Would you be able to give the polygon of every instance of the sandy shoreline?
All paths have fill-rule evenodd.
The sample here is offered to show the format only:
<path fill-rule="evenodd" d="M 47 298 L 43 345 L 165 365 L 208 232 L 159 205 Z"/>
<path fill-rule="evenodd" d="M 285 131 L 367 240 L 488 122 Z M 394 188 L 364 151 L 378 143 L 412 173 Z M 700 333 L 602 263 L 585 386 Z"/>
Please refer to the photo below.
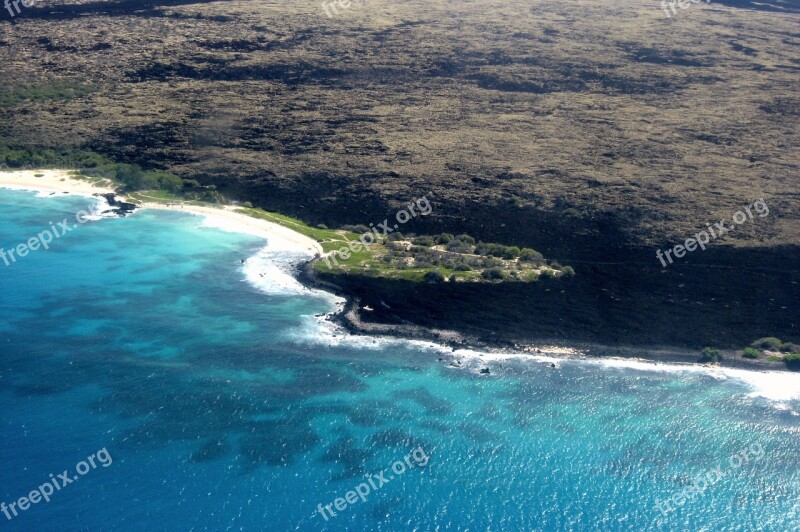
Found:
<path fill-rule="evenodd" d="M 114 193 L 114 189 L 110 185 L 106 186 L 83 180 L 72 179 L 71 170 L 46 169 L 42 170 L 0 171 L 0 187 L 17 190 L 27 190 L 48 193 L 68 193 L 74 195 L 86 196 L 90 197 L 96 194 Z"/>
<path fill-rule="evenodd" d="M 614 347 L 578 343 L 570 345 L 561 342 L 559 347 L 510 345 L 506 343 L 489 343 L 451 331 L 429 330 L 422 327 L 375 324 L 363 322 L 358 315 L 359 303 L 336 287 L 319 282 L 308 265 L 300 270 L 300 281 L 305 285 L 341 295 L 348 301 L 342 309 L 330 318 L 353 334 L 372 336 L 385 336 L 429 341 L 448 346 L 455 350 L 481 348 L 511 352 L 516 356 L 551 356 L 564 359 L 598 360 L 636 362 L 659 366 L 690 365 L 699 369 L 704 367 L 696 364 L 697 352 L 678 348 Z M 267 240 L 271 249 L 305 253 L 311 255 L 323 252 L 321 245 L 313 239 L 280 225 L 234 212 L 235 206 L 217 207 L 180 204 L 143 203 L 141 209 L 169 210 L 193 214 L 204 218 L 203 226 L 226 231 L 246 234 Z M 71 179 L 69 170 L 29 170 L 9 172 L 0 170 L 0 188 L 37 191 L 43 193 L 64 193 L 92 197 L 97 194 L 115 193 L 110 184 L 96 184 L 82 180 Z M 768 365 L 762 360 L 729 359 L 723 363 L 723 369 L 757 375 L 786 374 L 787 368 Z"/>
<path fill-rule="evenodd" d="M 205 226 L 225 231 L 246 234 L 267 240 L 271 247 L 312 254 L 322 253 L 322 246 L 313 239 L 277 224 L 234 212 L 235 207 L 211 207 L 183 204 L 143 203 L 141 209 L 169 210 L 187 213 L 203 217 Z M 97 184 L 85 180 L 71 179 L 71 170 L 47 169 L 42 170 L 0 171 L 0 188 L 34 191 L 44 193 L 68 194 L 91 197 L 97 194 L 115 193 L 110 181 Z"/>

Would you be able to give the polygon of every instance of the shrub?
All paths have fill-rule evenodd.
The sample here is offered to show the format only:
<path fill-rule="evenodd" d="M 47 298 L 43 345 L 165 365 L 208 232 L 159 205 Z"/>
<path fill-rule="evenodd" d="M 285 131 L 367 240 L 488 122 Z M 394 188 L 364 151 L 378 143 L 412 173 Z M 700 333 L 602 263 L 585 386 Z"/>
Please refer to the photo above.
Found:
<path fill-rule="evenodd" d="M 569 276 L 573 276 L 576 274 L 575 273 L 574 269 L 570 266 L 565 266 L 561 268 L 562 273 L 565 275 Z"/>
<path fill-rule="evenodd" d="M 519 255 L 520 259 L 524 261 L 540 260 L 544 258 L 542 254 L 530 248 L 522 248 Z"/>
<path fill-rule="evenodd" d="M 147 172 L 145 175 L 145 182 L 155 184 L 155 188 L 175 193 L 183 189 L 183 180 L 176 175 L 165 172 Z"/>
<path fill-rule="evenodd" d="M 519 256 L 521 252 L 519 248 L 515 246 L 511 246 L 505 248 L 502 255 L 502 258 L 510 260 L 515 258 Z"/>
<path fill-rule="evenodd" d="M 454 239 L 469 245 L 474 245 L 475 243 L 476 242 L 474 238 L 466 234 L 462 234 L 457 236 Z"/>
<path fill-rule="evenodd" d="M 719 350 L 707 347 L 702 350 L 700 359 L 698 360 L 701 362 L 718 362 L 722 360 L 722 356 Z"/>
<path fill-rule="evenodd" d="M 800 370 L 800 353 L 792 353 L 794 354 L 789 354 L 784 357 L 784 361 L 789 369 L 796 370 L 794 371 Z"/>
<path fill-rule="evenodd" d="M 760 353 L 755 349 L 751 347 L 749 347 L 744 350 L 743 356 L 744 358 L 753 359 L 758 359 L 760 355 Z"/>
<path fill-rule="evenodd" d="M 765 337 L 754 341 L 751 345 L 751 347 L 758 348 L 766 349 L 779 350 L 782 346 L 782 341 L 777 338 L 773 337 Z"/>
<path fill-rule="evenodd" d="M 342 225 L 342 229 L 346 231 L 358 234 L 362 234 L 370 232 L 370 228 L 364 225 L 360 224 L 358 225 Z"/>
<path fill-rule="evenodd" d="M 426 273 L 423 278 L 424 282 L 436 283 L 440 283 L 445 281 L 445 277 L 442 273 L 437 270 L 433 270 Z"/>
<path fill-rule="evenodd" d="M 448 243 L 455 238 L 452 234 L 446 233 L 442 233 L 437 237 L 436 242 L 438 244 L 446 244 Z"/>
<path fill-rule="evenodd" d="M 502 257 L 506 254 L 506 246 L 495 244 L 479 242 L 475 247 L 475 253 L 481 255 L 487 256 Z"/>
<path fill-rule="evenodd" d="M 420 236 L 422 237 L 417 237 L 412 240 L 412 243 L 419 246 L 425 246 L 429 247 L 435 244 L 434 238 L 427 236 Z"/>
<path fill-rule="evenodd" d="M 505 279 L 505 274 L 503 270 L 499 268 L 492 268 L 482 271 L 481 276 L 486 280 L 501 280 Z"/>
<path fill-rule="evenodd" d="M 456 253 L 470 253 L 472 250 L 472 246 L 464 242 L 463 242 L 457 240 L 453 240 L 447 244 L 446 249 L 449 251 Z"/>
<path fill-rule="evenodd" d="M 241 203 L 242 207 L 247 208 L 253 208 L 253 206 L 252 202 L 246 201 Z M 321 224 L 319 225 L 323 225 L 325 224 Z M 326 228 L 328 227 L 323 227 Z"/>
<path fill-rule="evenodd" d="M 391 241 L 401 241 L 405 239 L 404 235 L 400 232 L 393 232 L 388 235 L 388 239 Z"/>
<path fill-rule="evenodd" d="M 453 269 L 457 271 L 472 271 L 473 269 L 469 264 L 463 263 L 459 263 L 455 265 Z"/>
<path fill-rule="evenodd" d="M 790 353 L 795 353 L 800 352 L 800 345 L 790 342 L 784 342 L 781 347 L 781 351 L 783 352 Z"/>

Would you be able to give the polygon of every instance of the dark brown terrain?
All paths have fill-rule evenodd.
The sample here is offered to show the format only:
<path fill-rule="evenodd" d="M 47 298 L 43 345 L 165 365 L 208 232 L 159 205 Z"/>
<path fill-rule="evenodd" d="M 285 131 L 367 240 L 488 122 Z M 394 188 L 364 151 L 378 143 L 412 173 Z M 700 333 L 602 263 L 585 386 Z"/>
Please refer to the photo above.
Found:
<path fill-rule="evenodd" d="M 532 247 L 576 269 L 577 277 L 524 285 L 419 284 L 348 277 L 335 281 L 377 309 L 369 318 L 465 331 L 487 339 L 573 339 L 607 343 L 739 346 L 766 334 L 800 342 L 800 183 L 800 1 L 717 1 L 692 5 L 667 19 L 656 0 L 459 1 L 362 1 L 329 20 L 318 2 L 168 0 L 84 2 L 45 1 L 11 19 L 5 11 L 0 21 L 0 71 L 6 92 L 65 82 L 90 89 L 72 98 L 24 98 L 0 105 L 0 142 L 15 148 L 93 150 L 114 159 L 193 178 L 256 205 L 331 226 L 382 221 L 409 200 L 427 194 L 434 212 L 412 229 L 420 233 L 465 232 L 485 240 Z M 771 214 L 748 222 L 664 270 L 655 255 L 760 198 L 766 199 Z"/>

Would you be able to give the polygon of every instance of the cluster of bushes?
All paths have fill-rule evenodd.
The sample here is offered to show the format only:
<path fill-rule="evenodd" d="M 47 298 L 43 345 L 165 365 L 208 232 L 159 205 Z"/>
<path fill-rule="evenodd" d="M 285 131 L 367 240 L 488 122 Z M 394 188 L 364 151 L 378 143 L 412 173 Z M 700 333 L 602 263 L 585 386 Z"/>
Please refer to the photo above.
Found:
<path fill-rule="evenodd" d="M 426 282 L 439 283 L 445 281 L 445 277 L 442 273 L 437 270 L 433 270 L 426 273 L 422 279 Z"/>
<path fill-rule="evenodd" d="M 493 281 L 519 277 L 519 271 L 509 271 L 504 260 L 516 260 L 538 266 L 547 264 L 542 254 L 532 249 L 478 242 L 471 236 L 467 234 L 454 235 L 449 233 L 444 233 L 434 236 L 408 234 L 404 235 L 400 231 L 388 234 L 386 245 L 387 250 L 381 260 L 399 270 L 434 268 L 444 268 L 458 272 L 466 272 L 480 270 L 483 279 Z M 357 234 L 369 233 L 371 229 L 364 225 L 343 225 L 340 229 Z M 437 269 L 427 273 L 424 280 L 428 282 L 441 282 L 446 279 Z M 551 267 L 561 270 L 565 275 L 574 275 L 574 270 L 568 266 L 562 267 L 554 262 Z M 556 272 L 546 269 L 542 274 L 547 277 L 556 277 Z M 400 241 L 410 242 L 411 246 L 397 243 Z M 524 267 L 520 264 L 515 267 L 521 271 Z M 434 247 L 443 245 L 446 251 Z"/>
<path fill-rule="evenodd" d="M 500 244 L 478 242 L 471 236 L 466 234 L 454 235 L 447 233 L 443 233 L 437 236 L 422 236 L 416 237 L 411 240 L 414 245 L 430 247 L 437 245 L 444 245 L 446 250 L 454 253 L 471 254 L 508 260 L 519 259 L 524 262 L 530 262 L 540 266 L 546 263 L 543 254 L 531 248 L 520 248 L 516 246 L 507 246 Z M 389 240 L 402 240 L 402 234 L 395 232 Z M 555 269 L 559 267 L 554 264 Z"/>
<path fill-rule="evenodd" d="M 364 225 L 361 224 L 357 225 L 342 225 L 341 229 L 349 232 L 358 234 L 360 235 L 369 232 L 371 232 L 370 228 Z"/>
<path fill-rule="evenodd" d="M 782 358 L 789 369 L 800 371 L 800 345 L 790 342 L 784 342 L 775 337 L 765 337 L 752 342 L 751 347 L 745 348 L 742 356 L 749 359 L 758 359 L 761 354 L 758 350 L 765 350 L 776 354 L 766 358 L 770 361 L 780 361 L 781 357 L 776 353 L 786 353 Z"/>
<path fill-rule="evenodd" d="M 700 359 L 698 360 L 701 362 L 720 362 L 723 358 L 723 357 L 719 350 L 707 347 L 702 350 Z"/>
<path fill-rule="evenodd" d="M 94 166 L 98 164 L 108 163 L 109 161 L 96 153 L 83 151 L 71 152 L 60 151 L 44 148 L 40 149 L 21 147 L 9 145 L 0 141 L 0 167 L 12 168 L 35 167 L 71 167 Z"/>
<path fill-rule="evenodd" d="M 484 270 L 481 274 L 482 278 L 486 280 L 493 281 L 500 281 L 506 279 L 506 274 L 502 269 L 498 268 L 489 268 L 491 269 Z"/>
<path fill-rule="evenodd" d="M 741 355 L 745 358 L 752 359 L 758 359 L 760 355 L 760 353 L 755 349 L 751 347 L 745 349 L 743 355 Z"/>
<path fill-rule="evenodd" d="M 80 173 L 87 176 L 111 179 L 123 184 L 128 191 L 153 189 L 164 190 L 174 193 L 200 186 L 196 181 L 186 181 L 175 175 L 165 172 L 144 170 L 136 165 L 116 163 L 105 163 L 96 165 L 81 167 Z"/>
<path fill-rule="evenodd" d="M 458 271 L 467 271 L 502 266 L 503 262 L 492 257 L 479 257 L 459 255 L 444 252 L 420 245 L 413 244 L 410 249 L 406 250 L 395 242 L 390 241 L 386 245 L 388 250 L 383 258 L 384 262 L 397 264 L 398 269 L 405 269 L 406 258 L 414 258 L 414 268 L 442 267 Z"/>
<path fill-rule="evenodd" d="M 48 149 L 16 148 L 0 142 L 0 167 L 14 168 L 35 167 L 71 167 L 78 168 L 80 174 L 90 177 L 110 179 L 123 184 L 127 191 L 146 190 L 163 190 L 173 193 L 183 193 L 187 199 L 217 202 L 223 202 L 223 197 L 213 185 L 204 187 L 194 180 L 186 180 L 167 172 L 143 169 L 137 165 L 112 162 L 102 155 L 88 151 L 59 151 Z"/>
<path fill-rule="evenodd" d="M 789 354 L 784 357 L 784 361 L 788 368 L 796 371 L 800 370 L 800 353 L 792 353 L 794 354 Z"/>
<path fill-rule="evenodd" d="M 790 342 L 783 342 L 779 339 L 774 337 L 765 337 L 754 341 L 751 345 L 751 347 L 756 348 L 782 352 L 787 353 L 791 353 L 800 351 L 800 345 Z"/>

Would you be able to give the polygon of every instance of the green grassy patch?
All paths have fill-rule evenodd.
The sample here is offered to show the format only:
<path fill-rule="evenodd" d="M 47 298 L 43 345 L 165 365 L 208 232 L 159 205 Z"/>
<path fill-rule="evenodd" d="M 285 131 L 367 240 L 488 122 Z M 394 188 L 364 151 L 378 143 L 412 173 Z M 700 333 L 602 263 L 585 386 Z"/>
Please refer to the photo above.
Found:
<path fill-rule="evenodd" d="M 97 90 L 93 86 L 73 80 L 53 80 L 48 82 L 28 84 L 19 84 L 3 87 L 0 91 L 0 107 L 12 107 L 27 101 L 34 102 L 46 100 L 66 100 L 83 97 Z"/>
<path fill-rule="evenodd" d="M 357 240 L 359 235 L 336 230 L 316 228 L 309 225 L 302 221 L 285 215 L 254 208 L 240 208 L 235 211 L 256 218 L 272 222 L 286 227 L 311 238 L 315 240 L 321 244 L 325 252 L 330 252 L 341 248 L 347 246 L 350 240 Z M 350 259 L 344 262 L 351 263 L 355 263 Z M 343 260 L 339 258 L 340 265 Z"/>

